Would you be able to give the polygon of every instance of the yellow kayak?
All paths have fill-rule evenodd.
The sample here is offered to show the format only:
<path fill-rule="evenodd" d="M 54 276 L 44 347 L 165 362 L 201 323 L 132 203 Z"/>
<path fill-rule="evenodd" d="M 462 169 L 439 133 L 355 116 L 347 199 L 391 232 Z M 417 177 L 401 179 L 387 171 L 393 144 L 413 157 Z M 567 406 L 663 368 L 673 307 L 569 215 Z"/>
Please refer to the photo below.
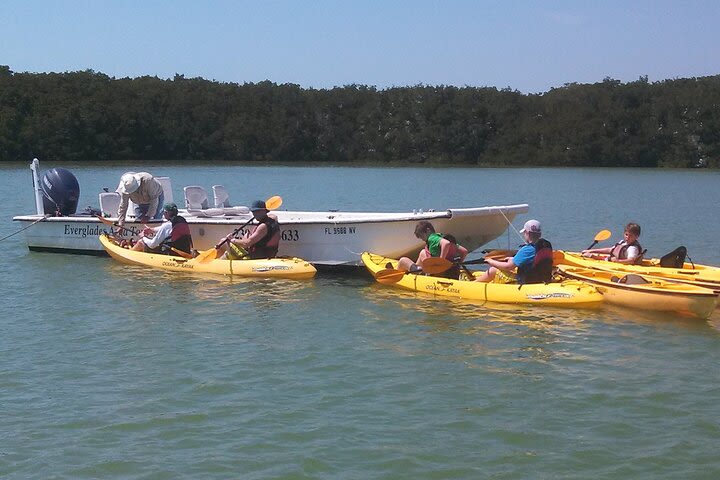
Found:
<path fill-rule="evenodd" d="M 640 264 L 630 265 L 607 261 L 607 255 L 596 255 L 592 258 L 583 257 L 580 253 L 568 252 L 557 250 L 553 252 L 553 265 L 564 265 L 598 269 L 623 273 L 633 273 L 641 275 L 648 275 L 669 280 L 712 289 L 720 294 L 720 268 L 707 265 L 693 264 L 686 262 L 682 268 L 661 267 L 658 259 L 644 259 Z"/>
<path fill-rule="evenodd" d="M 434 295 L 489 302 L 519 304 L 536 304 L 557 306 L 590 308 L 600 306 L 604 297 L 592 286 L 583 282 L 571 280 L 546 284 L 528 284 L 524 285 L 485 283 L 463 280 L 456 280 L 419 274 L 399 274 L 397 278 L 393 278 L 392 285 L 402 288 Z M 373 276 L 380 281 L 384 273 L 394 274 L 397 266 L 397 260 L 366 252 L 361 255 L 361 260 Z"/>
<path fill-rule="evenodd" d="M 608 303 L 646 310 L 673 312 L 681 315 L 699 317 L 705 319 L 711 315 L 718 302 L 718 294 L 712 290 L 688 284 L 669 281 L 658 277 L 646 276 L 630 273 L 607 271 L 595 269 L 560 265 L 557 271 L 564 277 L 593 284 L 604 296 Z"/>
<path fill-rule="evenodd" d="M 125 264 L 139 265 L 173 271 L 207 273 L 248 277 L 268 277 L 298 279 L 312 278 L 316 273 L 315 267 L 307 261 L 297 258 L 282 258 L 247 260 L 233 260 L 215 259 L 204 263 L 194 259 L 188 259 L 178 256 L 148 253 L 135 251 L 120 246 L 110 237 L 104 234 L 99 237 L 102 245 L 111 257 Z"/>

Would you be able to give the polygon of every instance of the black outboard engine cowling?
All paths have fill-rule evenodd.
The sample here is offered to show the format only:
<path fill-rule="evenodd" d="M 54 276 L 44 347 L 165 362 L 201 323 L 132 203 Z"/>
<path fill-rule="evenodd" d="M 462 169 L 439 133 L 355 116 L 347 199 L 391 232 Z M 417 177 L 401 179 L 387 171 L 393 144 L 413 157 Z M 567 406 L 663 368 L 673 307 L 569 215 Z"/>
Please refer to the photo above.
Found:
<path fill-rule="evenodd" d="M 76 212 L 80 191 L 78 182 L 76 178 L 69 170 L 62 168 L 53 168 L 45 173 L 41 181 L 41 187 L 43 194 L 43 206 L 45 214 L 66 216 L 74 214 Z"/>

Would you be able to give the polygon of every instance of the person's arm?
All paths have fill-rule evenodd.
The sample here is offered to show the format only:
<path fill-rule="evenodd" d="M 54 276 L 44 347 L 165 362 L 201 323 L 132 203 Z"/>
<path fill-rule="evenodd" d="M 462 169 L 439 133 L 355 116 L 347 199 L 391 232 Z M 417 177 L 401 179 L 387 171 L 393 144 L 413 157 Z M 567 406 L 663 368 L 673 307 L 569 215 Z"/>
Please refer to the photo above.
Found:
<path fill-rule="evenodd" d="M 448 259 L 451 253 L 455 253 L 454 257 L 455 256 L 460 257 L 460 261 L 464 260 L 468 252 L 465 248 L 448 240 L 443 238 L 440 243 L 441 250 L 440 251 L 440 258 Z"/>
<path fill-rule="evenodd" d="M 448 240 L 444 238 L 443 237 L 440 241 L 440 250 L 439 257 L 441 258 L 448 259 L 450 256 L 451 250 L 453 247 L 453 243 Z"/>
<path fill-rule="evenodd" d="M 118 210 L 118 219 L 117 224 L 121 227 L 125 222 L 125 217 L 128 209 L 129 203 L 129 196 L 120 193 L 121 199 Z"/>
<path fill-rule="evenodd" d="M 149 203 L 146 216 L 147 216 L 147 219 L 154 219 L 158 212 L 158 210 L 163 207 L 159 203 L 159 194 L 156 196 L 153 194 Z M 155 179 L 152 179 L 153 182 L 157 182 L 159 184 Z M 163 189 L 160 189 L 161 194 Z"/>
<path fill-rule="evenodd" d="M 587 249 L 580 251 L 583 256 L 591 255 L 596 253 L 601 254 L 610 254 L 613 248 L 614 247 L 602 247 L 604 248 Z"/>
<path fill-rule="evenodd" d="M 246 238 L 236 239 L 238 240 L 231 240 L 235 243 L 245 248 L 249 248 L 255 244 L 259 241 L 266 235 L 267 231 L 267 225 L 261 222 L 255 229 L 251 235 Z"/>
<path fill-rule="evenodd" d="M 172 230 L 172 222 L 167 221 L 154 229 L 154 236 L 150 237 L 143 237 L 143 241 L 147 246 L 149 248 L 156 248 L 166 239 L 171 236 Z"/>
<path fill-rule="evenodd" d="M 515 270 L 516 266 L 513 260 L 513 257 L 506 257 L 502 260 L 490 258 L 486 258 L 485 260 L 487 264 L 496 268 L 504 271 L 511 272 Z"/>

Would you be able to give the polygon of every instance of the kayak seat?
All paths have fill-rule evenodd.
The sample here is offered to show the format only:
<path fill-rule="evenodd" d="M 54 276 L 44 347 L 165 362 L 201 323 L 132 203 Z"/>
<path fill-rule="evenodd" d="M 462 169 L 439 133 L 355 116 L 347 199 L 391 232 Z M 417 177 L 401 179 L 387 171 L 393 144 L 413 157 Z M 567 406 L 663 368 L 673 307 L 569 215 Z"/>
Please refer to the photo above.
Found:
<path fill-rule="evenodd" d="M 628 274 L 619 279 L 618 283 L 630 285 L 638 285 L 651 283 L 643 277 L 639 275 L 635 274 Z"/>
<path fill-rule="evenodd" d="M 687 254 L 687 250 L 685 246 L 681 246 L 660 258 L 660 266 L 670 268 L 683 268 Z"/>
<path fill-rule="evenodd" d="M 187 209 L 208 209 L 208 197 L 206 192 L 204 188 L 200 186 L 185 186 L 183 190 L 184 190 L 185 200 Z"/>
<path fill-rule="evenodd" d="M 156 177 L 154 178 L 162 185 L 164 198 L 165 203 L 173 203 L 174 201 L 171 182 L 170 178 L 166 176 Z"/>
<path fill-rule="evenodd" d="M 99 202 L 101 213 L 103 217 L 116 217 L 118 212 L 119 206 L 121 201 L 119 193 L 115 192 L 100 192 L 99 195 Z"/>
<path fill-rule="evenodd" d="M 224 186 L 220 185 L 213 185 L 212 187 L 214 199 L 214 207 L 219 208 L 230 207 L 231 205 L 229 201 L 229 195 L 227 191 Z"/>

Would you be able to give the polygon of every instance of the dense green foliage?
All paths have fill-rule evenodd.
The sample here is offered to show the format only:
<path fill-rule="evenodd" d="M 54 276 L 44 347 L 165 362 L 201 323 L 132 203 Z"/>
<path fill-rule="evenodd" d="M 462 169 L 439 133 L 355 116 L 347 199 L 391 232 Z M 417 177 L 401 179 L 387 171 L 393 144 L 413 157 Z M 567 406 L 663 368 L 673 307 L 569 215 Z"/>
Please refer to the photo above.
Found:
<path fill-rule="evenodd" d="M 268 81 L 238 85 L 176 75 L 171 81 L 150 77 L 116 79 L 93 71 L 48 74 L 14 73 L 6 66 L 0 66 L 0 161 L 24 161 L 34 157 L 51 160 L 185 160 L 216 160 L 282 162 L 362 162 L 464 165 L 645 166 L 692 166 L 702 157 L 711 166 L 717 166 L 720 155 L 720 76 L 650 82 L 645 78 L 625 84 L 609 78 L 592 85 L 569 84 L 540 95 L 526 95 L 507 89 L 441 86 L 417 86 L 380 90 L 355 84 L 326 90 L 304 89 L 292 84 L 278 85 Z"/>

